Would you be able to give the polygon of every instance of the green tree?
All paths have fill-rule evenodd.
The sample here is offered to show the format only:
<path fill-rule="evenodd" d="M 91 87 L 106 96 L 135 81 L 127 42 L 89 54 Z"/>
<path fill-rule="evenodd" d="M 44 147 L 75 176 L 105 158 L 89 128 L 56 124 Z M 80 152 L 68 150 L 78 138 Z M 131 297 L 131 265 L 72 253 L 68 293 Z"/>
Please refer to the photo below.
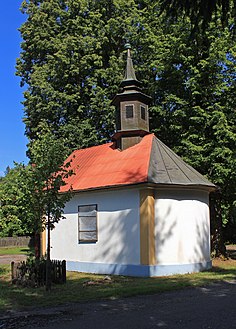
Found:
<path fill-rule="evenodd" d="M 234 107 L 235 91 L 235 44 L 227 30 L 217 30 L 212 26 L 205 35 L 199 35 L 195 42 L 188 39 L 189 35 L 181 26 L 175 25 L 175 34 L 171 32 L 172 41 L 169 52 L 163 62 L 163 70 L 159 72 L 154 88 L 159 90 L 159 98 L 153 108 L 154 115 L 153 128 L 171 147 L 189 163 L 199 171 L 204 174 L 217 185 L 221 187 L 223 211 L 222 213 L 224 222 L 230 219 L 235 213 L 233 202 L 235 198 L 235 185 L 236 137 Z"/>
<path fill-rule="evenodd" d="M 70 191 L 66 193 L 60 193 L 60 189 L 65 183 L 67 177 L 72 174 L 69 163 L 64 162 L 69 150 L 64 145 L 62 140 L 57 138 L 50 127 L 45 122 L 41 122 L 38 128 L 40 132 L 37 133 L 37 139 L 31 143 L 30 151 L 31 157 L 31 164 L 27 166 L 20 164 L 15 164 L 14 168 L 9 170 L 7 174 L 0 182 L 0 200 L 1 204 L 0 211 L 0 236 L 9 236 L 35 234 L 35 238 L 43 230 L 47 229 L 47 272 L 46 287 L 48 291 L 51 288 L 50 267 L 50 231 L 54 228 L 54 224 L 58 222 L 63 216 L 63 211 L 65 204 L 70 198 Z M 36 256 L 38 257 L 39 246 L 36 244 Z"/>
<path fill-rule="evenodd" d="M 47 121 L 53 128 L 54 133 L 63 137 L 68 146 L 73 149 L 101 143 L 110 138 L 114 131 L 114 112 L 109 103 L 116 91 L 122 77 L 121 70 L 123 63 L 119 57 L 127 32 L 127 28 L 131 21 L 130 14 L 137 11 L 135 1 L 131 0 L 125 1 L 74 1 L 48 0 L 46 1 L 24 1 L 22 5 L 22 11 L 27 14 L 27 20 L 20 29 L 23 40 L 21 56 L 17 63 L 17 73 L 22 79 L 22 85 L 27 84 L 27 90 L 24 94 L 25 100 L 24 102 L 26 133 L 30 140 L 35 140 L 39 122 L 43 119 Z"/>
<path fill-rule="evenodd" d="M 31 182 L 34 186 L 32 195 L 33 203 L 33 207 L 35 211 L 35 217 L 34 221 L 38 227 L 38 232 L 47 228 L 47 259 L 46 282 L 46 289 L 51 290 L 51 274 L 50 265 L 51 267 L 50 252 L 51 245 L 50 238 L 50 231 L 54 228 L 54 224 L 58 222 L 63 216 L 63 212 L 66 202 L 70 199 L 71 195 L 70 192 L 60 193 L 60 188 L 66 184 L 66 178 L 73 173 L 70 169 L 70 162 L 64 163 L 68 150 L 63 144 L 63 141 L 57 138 L 50 127 L 43 121 L 40 125 L 40 133 L 38 133 L 37 139 L 32 143 L 30 151 L 32 164 L 31 169 Z"/>
<path fill-rule="evenodd" d="M 229 18 L 232 17 L 235 19 L 236 7 L 235 1 L 231 0 L 184 0 L 186 1 L 178 0 L 160 0 L 161 12 L 166 12 L 167 16 L 176 19 L 179 15 L 188 16 L 190 19 L 195 33 L 200 30 L 206 30 L 210 23 L 217 20 L 217 18 L 221 18 L 222 26 L 228 26 Z M 234 29 L 234 26 L 231 27 Z"/>
<path fill-rule="evenodd" d="M 152 109 L 152 118 L 151 125 L 156 134 L 189 163 L 221 188 L 222 217 L 224 222 L 235 221 L 235 188 L 236 184 L 235 175 L 236 147 L 235 113 L 234 102 L 236 89 L 235 82 L 235 43 L 229 30 L 213 23 L 204 32 L 197 35 L 194 39 L 190 38 L 191 32 L 191 24 L 188 18 L 165 26 L 166 47 L 165 56 L 160 58 L 159 64 L 156 68 L 156 76 L 150 87 L 154 92 L 154 105 Z M 220 226 L 220 216 L 216 216 L 218 220 Z"/>
<path fill-rule="evenodd" d="M 0 211 L 0 236 L 2 237 L 11 236 L 15 236 L 30 235 L 34 232 L 33 221 L 33 210 L 29 206 L 31 198 L 31 191 L 29 187 L 29 167 L 23 165 L 15 163 L 14 168 L 10 169 L 9 167 L 7 174 L 1 179 L 0 184 L 0 204 L 1 202 Z"/>
<path fill-rule="evenodd" d="M 231 29 L 235 19 L 229 15 L 224 29 L 218 19 L 208 23 L 192 38 L 192 22 L 188 15 L 177 17 L 173 20 L 167 18 L 160 8 L 164 1 L 134 0 L 91 1 L 79 0 L 52 0 L 36 1 L 23 1 L 22 9 L 27 15 L 27 19 L 20 29 L 23 40 L 21 56 L 17 64 L 17 73 L 22 79 L 22 84 L 28 84 L 24 103 L 26 132 L 31 144 L 38 136 L 40 121 L 45 120 L 51 125 L 54 136 L 61 137 L 64 143 L 71 149 L 102 143 L 110 138 L 114 130 L 114 111 L 109 102 L 118 90 L 124 68 L 123 46 L 128 38 L 134 49 L 132 55 L 137 75 L 143 83 L 144 91 L 153 97 L 153 105 L 150 110 L 151 118 L 151 129 L 169 146 L 204 175 L 221 187 L 223 209 L 222 213 L 224 221 L 235 220 L 235 110 L 234 106 L 235 94 L 235 44 L 232 37 Z M 217 5 L 214 17 L 218 17 L 221 13 Z"/>

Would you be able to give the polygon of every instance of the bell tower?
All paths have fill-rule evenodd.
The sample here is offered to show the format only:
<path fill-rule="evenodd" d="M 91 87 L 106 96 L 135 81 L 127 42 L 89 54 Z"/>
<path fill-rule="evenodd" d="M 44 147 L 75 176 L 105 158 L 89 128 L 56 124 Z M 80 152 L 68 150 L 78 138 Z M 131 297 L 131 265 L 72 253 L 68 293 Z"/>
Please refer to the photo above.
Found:
<path fill-rule="evenodd" d="M 112 139 L 116 141 L 116 146 L 122 150 L 124 150 L 140 142 L 143 136 L 149 133 L 149 121 L 148 106 L 151 101 L 151 97 L 150 97 L 141 92 L 141 83 L 137 79 L 135 73 L 131 56 L 130 45 L 126 44 L 125 46 L 127 50 L 127 61 L 126 65 L 125 76 L 121 84 L 122 92 L 116 95 L 112 101 L 112 104 L 116 106 L 116 132 Z"/>

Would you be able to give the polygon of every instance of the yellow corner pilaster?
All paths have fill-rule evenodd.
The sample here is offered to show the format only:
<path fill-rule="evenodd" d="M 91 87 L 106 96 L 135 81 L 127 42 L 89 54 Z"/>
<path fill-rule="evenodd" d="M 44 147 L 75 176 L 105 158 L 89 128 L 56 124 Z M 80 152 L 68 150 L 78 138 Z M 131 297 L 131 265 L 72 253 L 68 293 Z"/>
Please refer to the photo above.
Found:
<path fill-rule="evenodd" d="M 155 244 L 155 224 L 154 195 L 154 191 L 151 189 L 144 189 L 140 191 L 140 256 L 142 265 L 156 265 Z"/>
<path fill-rule="evenodd" d="M 45 256 L 46 252 L 46 230 L 43 230 L 40 235 L 40 256 Z"/>

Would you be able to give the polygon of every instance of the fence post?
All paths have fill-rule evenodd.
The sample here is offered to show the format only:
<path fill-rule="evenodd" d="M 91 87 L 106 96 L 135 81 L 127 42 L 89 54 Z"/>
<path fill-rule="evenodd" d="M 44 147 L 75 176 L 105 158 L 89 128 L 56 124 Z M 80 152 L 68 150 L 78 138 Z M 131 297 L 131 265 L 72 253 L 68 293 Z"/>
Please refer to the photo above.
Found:
<path fill-rule="evenodd" d="M 11 264 L 11 280 L 14 280 L 15 279 L 14 266 L 14 261 L 12 261 Z"/>
<path fill-rule="evenodd" d="M 66 283 L 66 262 L 64 259 L 62 262 L 62 283 Z"/>

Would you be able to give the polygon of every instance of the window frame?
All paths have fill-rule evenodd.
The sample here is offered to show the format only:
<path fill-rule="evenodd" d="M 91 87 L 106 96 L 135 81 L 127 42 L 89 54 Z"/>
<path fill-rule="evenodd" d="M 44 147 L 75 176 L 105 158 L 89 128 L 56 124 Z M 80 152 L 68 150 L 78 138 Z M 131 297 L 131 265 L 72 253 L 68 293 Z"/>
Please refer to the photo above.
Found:
<path fill-rule="evenodd" d="M 134 104 L 126 104 L 125 107 L 125 118 L 128 119 L 133 119 L 134 117 Z M 130 109 L 132 106 L 132 116 L 127 116 L 127 110 L 128 106 Z"/>
<path fill-rule="evenodd" d="M 98 227 L 97 222 L 98 216 L 98 205 L 96 204 L 83 204 L 78 206 L 78 243 L 96 243 L 98 240 Z M 95 218 L 95 229 L 93 230 L 81 230 L 80 228 L 81 224 L 80 222 L 80 218 Z M 91 211 L 96 211 L 96 216 L 87 215 L 80 216 L 80 213 L 87 213 L 85 212 L 80 211 L 80 207 L 94 207 L 96 208 L 92 210 L 87 212 L 88 213 L 93 212 Z M 96 233 L 96 237 L 93 239 L 85 239 L 81 238 L 80 233 L 85 233 L 88 232 L 94 232 Z"/>
<path fill-rule="evenodd" d="M 144 105 L 140 105 L 140 118 L 145 121 L 147 121 L 147 112 L 146 114 L 147 109 Z M 143 115 L 142 114 L 144 114 L 144 118 Z"/>

